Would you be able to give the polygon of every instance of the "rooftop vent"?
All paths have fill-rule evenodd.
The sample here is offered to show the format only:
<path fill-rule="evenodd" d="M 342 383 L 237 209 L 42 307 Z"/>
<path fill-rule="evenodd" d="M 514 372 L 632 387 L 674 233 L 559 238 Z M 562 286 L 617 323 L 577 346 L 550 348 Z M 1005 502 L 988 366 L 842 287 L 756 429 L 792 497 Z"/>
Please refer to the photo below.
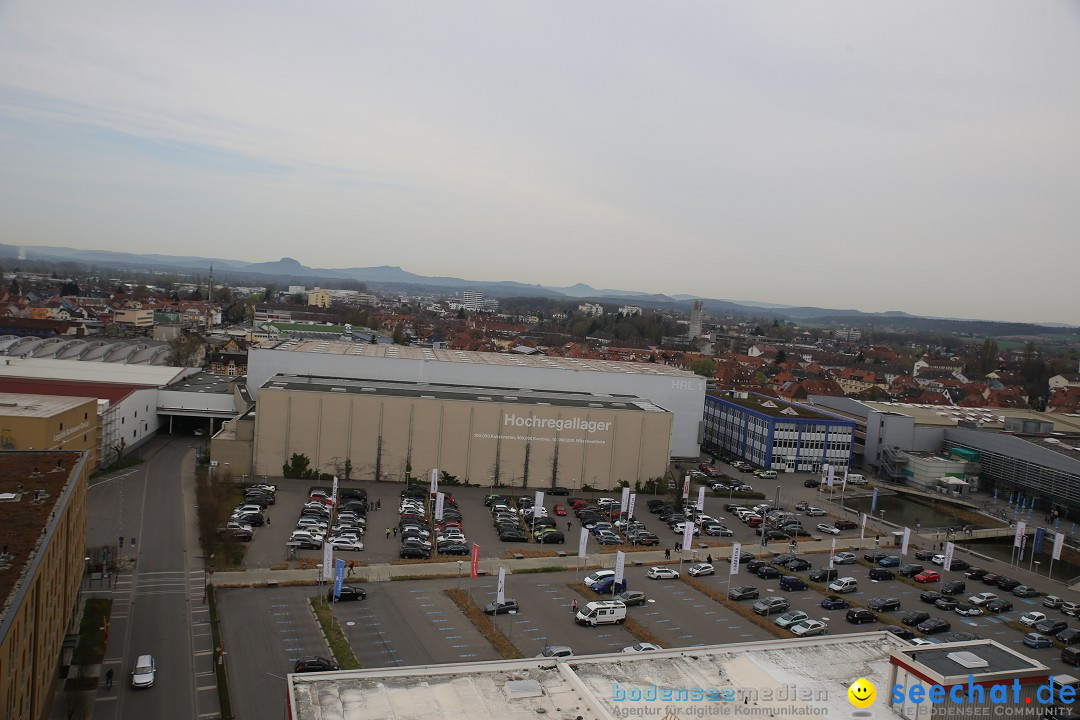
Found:
<path fill-rule="evenodd" d="M 984 668 L 989 666 L 989 662 L 972 652 L 968 651 L 951 652 L 947 656 L 949 659 L 967 669 Z"/>

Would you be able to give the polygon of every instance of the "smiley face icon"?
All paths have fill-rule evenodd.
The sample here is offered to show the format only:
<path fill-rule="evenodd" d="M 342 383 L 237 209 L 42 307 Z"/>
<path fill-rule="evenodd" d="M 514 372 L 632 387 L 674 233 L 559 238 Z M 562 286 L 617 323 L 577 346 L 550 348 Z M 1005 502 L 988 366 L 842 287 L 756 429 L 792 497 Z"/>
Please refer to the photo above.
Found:
<path fill-rule="evenodd" d="M 869 681 L 864 678 L 860 678 L 849 686 L 848 691 L 848 698 L 852 705 L 857 708 L 866 708 L 872 705 L 876 698 L 876 687 Z"/>

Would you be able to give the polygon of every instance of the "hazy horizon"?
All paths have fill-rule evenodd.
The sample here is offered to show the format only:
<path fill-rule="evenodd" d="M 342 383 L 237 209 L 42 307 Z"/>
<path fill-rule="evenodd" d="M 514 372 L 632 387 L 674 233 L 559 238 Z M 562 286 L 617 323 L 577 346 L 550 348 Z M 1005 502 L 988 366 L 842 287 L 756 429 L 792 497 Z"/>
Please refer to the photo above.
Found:
<path fill-rule="evenodd" d="M 0 199 L 4 243 L 273 261 L 287 255 L 310 267 L 398 266 L 417 274 L 559 286 L 572 285 L 881 312 L 1077 325 L 1075 282 L 1048 270 L 1080 260 L 1080 76 L 1080 5 L 1068 2 L 783 2 L 770 4 L 601 2 L 571 6 L 543 3 L 393 4 L 332 0 L 312 6 L 275 1 L 168 4 L 110 0 L 90 5 L 64 0 L 11 0 L 0 5 Z"/>

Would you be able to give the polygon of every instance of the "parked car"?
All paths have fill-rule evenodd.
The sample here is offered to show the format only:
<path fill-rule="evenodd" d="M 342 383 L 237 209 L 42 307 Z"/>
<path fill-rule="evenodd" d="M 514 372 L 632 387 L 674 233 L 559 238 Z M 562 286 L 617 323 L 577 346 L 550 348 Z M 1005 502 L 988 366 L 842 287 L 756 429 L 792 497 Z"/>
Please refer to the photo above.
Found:
<path fill-rule="evenodd" d="M 891 626 L 891 625 L 884 628 L 884 630 L 893 634 L 902 640 L 909 641 L 915 637 L 913 632 L 906 628 L 898 626 Z"/>
<path fill-rule="evenodd" d="M 1000 599 L 992 600 L 983 606 L 988 612 L 998 613 L 1010 611 L 1013 609 L 1012 603 L 1006 600 Z"/>
<path fill-rule="evenodd" d="M 673 569 L 659 566 L 653 566 L 647 571 L 646 576 L 651 579 L 675 579 L 679 578 L 679 572 Z"/>
<path fill-rule="evenodd" d="M 1066 621 L 1053 619 L 1049 618 L 1033 625 L 1034 630 L 1045 635 L 1056 635 L 1069 627 Z"/>
<path fill-rule="evenodd" d="M 823 599 L 820 604 L 822 608 L 829 610 L 847 609 L 850 605 L 843 597 L 835 596 L 828 596 Z"/>
<path fill-rule="evenodd" d="M 1030 627 L 1046 619 L 1047 616 L 1044 613 L 1036 611 L 1032 611 L 1022 614 L 1019 619 L 1019 622 L 1023 625 Z"/>
<path fill-rule="evenodd" d="M 518 601 L 509 598 L 500 603 L 496 600 L 492 601 L 485 605 L 483 610 L 485 614 L 494 615 L 520 612 L 520 607 Z"/>
<path fill-rule="evenodd" d="M 1013 589 L 1012 592 L 1015 596 L 1022 597 L 1036 597 L 1040 595 L 1040 592 L 1030 586 L 1020 585 Z"/>
<path fill-rule="evenodd" d="M 661 650 L 662 648 L 658 645 L 646 642 L 644 643 L 638 643 L 634 645 L 625 647 L 622 650 L 623 653 L 634 653 L 652 651 Z"/>
<path fill-rule="evenodd" d="M 916 626 L 918 630 L 924 634 L 933 634 L 945 632 L 951 629 L 951 624 L 947 621 L 943 619 L 935 617 L 931 617 Z"/>
<path fill-rule="evenodd" d="M 775 612 L 786 612 L 790 607 L 789 601 L 785 598 L 777 596 L 771 596 L 758 600 L 752 607 L 753 612 L 760 615 L 769 615 Z"/>
<path fill-rule="evenodd" d="M 366 591 L 362 588 L 349 585 L 342 585 L 340 592 L 337 598 L 337 602 L 356 601 L 360 601 L 366 599 Z M 334 597 L 333 588 L 328 589 L 327 598 L 328 601 L 333 601 Z"/>
<path fill-rule="evenodd" d="M 901 622 L 906 625 L 912 626 L 916 626 L 923 622 L 931 617 L 926 611 L 909 611 L 901 618 Z"/>
<path fill-rule="evenodd" d="M 857 529 L 860 526 L 854 521 L 846 519 L 838 519 L 834 524 L 838 529 L 843 530 Z"/>
<path fill-rule="evenodd" d="M 1023 643 L 1025 646 L 1037 649 L 1052 647 L 1053 644 L 1050 638 L 1035 632 L 1024 635 L 1023 639 Z"/>
<path fill-rule="evenodd" d="M 843 594 L 857 591 L 858 587 L 858 584 L 856 579 L 852 577 L 843 577 L 836 580 L 829 585 L 828 589 L 834 593 Z"/>
<path fill-rule="evenodd" d="M 833 525 L 825 523 L 817 524 L 817 529 L 821 532 L 828 534 L 835 535 L 840 535 L 840 530 Z"/>
<path fill-rule="evenodd" d="M 798 637 L 805 637 L 825 634 L 827 630 L 827 624 L 819 620 L 807 619 L 788 628 L 792 634 Z"/>
<path fill-rule="evenodd" d="M 1069 628 L 1060 632 L 1056 635 L 1056 639 L 1060 642 L 1066 645 L 1073 645 L 1080 644 L 1080 629 L 1074 628 Z"/>
<path fill-rule="evenodd" d="M 774 624 L 782 628 L 787 628 L 810 618 L 806 612 L 795 610 L 797 611 L 788 611 L 783 613 L 774 620 Z"/>
<path fill-rule="evenodd" d="M 728 596 L 729 599 L 736 600 L 755 599 L 759 597 L 759 591 L 756 587 L 750 586 L 737 586 L 730 589 Z"/>
<path fill-rule="evenodd" d="M 535 657 L 542 658 L 553 658 L 570 657 L 574 654 L 572 650 L 569 646 L 547 646 L 542 649 L 542 652 Z"/>
<path fill-rule="evenodd" d="M 1062 613 L 1068 616 L 1077 616 L 1080 612 L 1080 603 L 1069 601 L 1063 601 L 1058 608 Z"/>
<path fill-rule="evenodd" d="M 779 588 L 784 591 L 791 592 L 801 591 L 809 589 L 807 582 L 796 576 L 784 576 L 780 579 Z"/>
<path fill-rule="evenodd" d="M 780 577 L 781 575 L 780 571 L 776 568 L 770 565 L 765 565 L 757 569 L 756 573 L 760 579 L 775 579 Z"/>
<path fill-rule="evenodd" d="M 647 601 L 647 597 L 645 593 L 641 591 L 627 590 L 618 595 L 618 599 L 628 606 L 637 605 L 644 605 Z"/>
<path fill-rule="evenodd" d="M 889 597 L 882 598 L 876 597 L 867 601 L 867 607 L 871 610 L 879 612 L 897 611 L 901 609 L 901 604 L 899 598 Z"/>
<path fill-rule="evenodd" d="M 322 672 L 335 671 L 339 669 L 337 664 L 329 659 L 317 656 L 305 656 L 297 659 L 294 665 L 294 673 Z"/>
<path fill-rule="evenodd" d="M 697 563 L 688 568 L 688 574 L 693 577 L 696 577 L 715 574 L 715 569 L 713 565 L 708 563 Z"/>
<path fill-rule="evenodd" d="M 888 569 L 876 567 L 869 571 L 868 575 L 870 580 L 883 581 L 892 580 L 896 578 L 896 574 Z"/>
<path fill-rule="evenodd" d="M 853 564 L 856 562 L 857 558 L 854 553 L 846 552 L 840 552 L 833 556 L 832 560 L 834 564 L 844 565 L 845 564 Z"/>
<path fill-rule="evenodd" d="M 915 582 L 926 583 L 937 582 L 941 580 L 941 576 L 939 572 L 934 570 L 925 570 L 914 576 L 913 579 Z"/>
<path fill-rule="evenodd" d="M 934 603 L 935 607 L 947 611 L 955 610 L 961 603 L 956 598 L 949 596 L 941 596 Z"/>
<path fill-rule="evenodd" d="M 887 555 L 876 562 L 881 567 L 899 567 L 903 561 L 900 555 Z"/>
<path fill-rule="evenodd" d="M 983 609 L 977 606 L 965 603 L 959 603 L 953 610 L 959 615 L 969 617 L 975 617 L 983 615 Z"/>
<path fill-rule="evenodd" d="M 1054 595 L 1048 595 L 1043 598 L 1042 605 L 1045 607 L 1056 609 L 1060 608 L 1063 602 L 1063 599 Z"/>
<path fill-rule="evenodd" d="M 898 574 L 905 577 L 913 577 L 925 570 L 924 566 L 919 564 L 903 564 L 897 570 Z"/>
<path fill-rule="evenodd" d="M 943 584 L 938 590 L 944 595 L 954 595 L 964 593 L 966 590 L 966 585 L 964 581 L 960 580 L 953 580 Z"/>
<path fill-rule="evenodd" d="M 867 609 L 861 608 L 851 608 L 846 612 L 845 619 L 852 624 L 863 624 L 877 621 L 877 617 L 874 613 Z"/>
<path fill-rule="evenodd" d="M 811 571 L 808 577 L 810 581 L 819 583 L 830 582 L 838 577 L 838 570 L 834 568 L 819 568 Z"/>
<path fill-rule="evenodd" d="M 982 605 L 999 598 L 996 594 L 989 592 L 982 592 L 969 596 L 968 602 L 975 605 Z"/>

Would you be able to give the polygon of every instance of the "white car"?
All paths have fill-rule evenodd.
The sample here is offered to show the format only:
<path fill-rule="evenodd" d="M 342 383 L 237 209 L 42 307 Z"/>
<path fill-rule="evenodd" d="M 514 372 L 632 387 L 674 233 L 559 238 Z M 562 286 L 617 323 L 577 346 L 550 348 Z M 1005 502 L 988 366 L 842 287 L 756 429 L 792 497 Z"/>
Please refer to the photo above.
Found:
<path fill-rule="evenodd" d="M 135 688 L 148 688 L 154 686 L 156 679 L 156 667 L 154 659 L 151 654 L 140 655 L 137 659 L 131 675 L 131 685 Z"/>
<path fill-rule="evenodd" d="M 983 592 L 971 596 L 968 598 L 968 602 L 974 605 L 981 606 L 993 600 L 999 599 L 998 595 L 990 592 Z"/>
<path fill-rule="evenodd" d="M 945 561 L 945 554 L 938 554 L 933 556 L 931 560 L 932 564 L 939 566 L 943 566 Z"/>
<path fill-rule="evenodd" d="M 357 551 L 362 551 L 364 548 L 364 544 L 358 539 L 347 537 L 334 537 L 329 540 L 328 544 L 335 549 Z"/>
<path fill-rule="evenodd" d="M 805 515 L 810 516 L 825 516 L 826 512 L 820 508 L 812 506 L 807 508 L 804 512 Z"/>
<path fill-rule="evenodd" d="M 594 585 L 602 581 L 615 576 L 615 570 L 598 570 L 588 576 L 582 581 L 587 588 L 592 589 Z"/>
<path fill-rule="evenodd" d="M 679 573 L 671 568 L 656 566 L 652 566 L 646 574 L 646 577 L 653 579 L 675 579 L 679 578 Z"/>
<path fill-rule="evenodd" d="M 808 619 L 789 627 L 789 630 L 795 635 L 800 637 L 818 635 L 824 635 L 827 629 L 827 625 L 823 622 L 818 620 Z"/>
<path fill-rule="evenodd" d="M 715 572 L 714 565 L 707 563 L 697 563 L 690 567 L 688 571 L 689 575 L 696 577 L 706 575 L 713 575 Z"/>
<path fill-rule="evenodd" d="M 1022 614 L 1019 620 L 1020 623 L 1026 626 L 1032 626 L 1046 619 L 1047 616 L 1041 612 L 1033 611 Z"/>
<path fill-rule="evenodd" d="M 834 535 L 839 535 L 841 531 L 833 525 L 825 523 L 817 524 L 817 529 L 822 532 Z"/>
<path fill-rule="evenodd" d="M 634 653 L 650 651 L 661 650 L 662 648 L 654 643 L 640 643 L 630 646 L 622 648 L 622 653 Z"/>

